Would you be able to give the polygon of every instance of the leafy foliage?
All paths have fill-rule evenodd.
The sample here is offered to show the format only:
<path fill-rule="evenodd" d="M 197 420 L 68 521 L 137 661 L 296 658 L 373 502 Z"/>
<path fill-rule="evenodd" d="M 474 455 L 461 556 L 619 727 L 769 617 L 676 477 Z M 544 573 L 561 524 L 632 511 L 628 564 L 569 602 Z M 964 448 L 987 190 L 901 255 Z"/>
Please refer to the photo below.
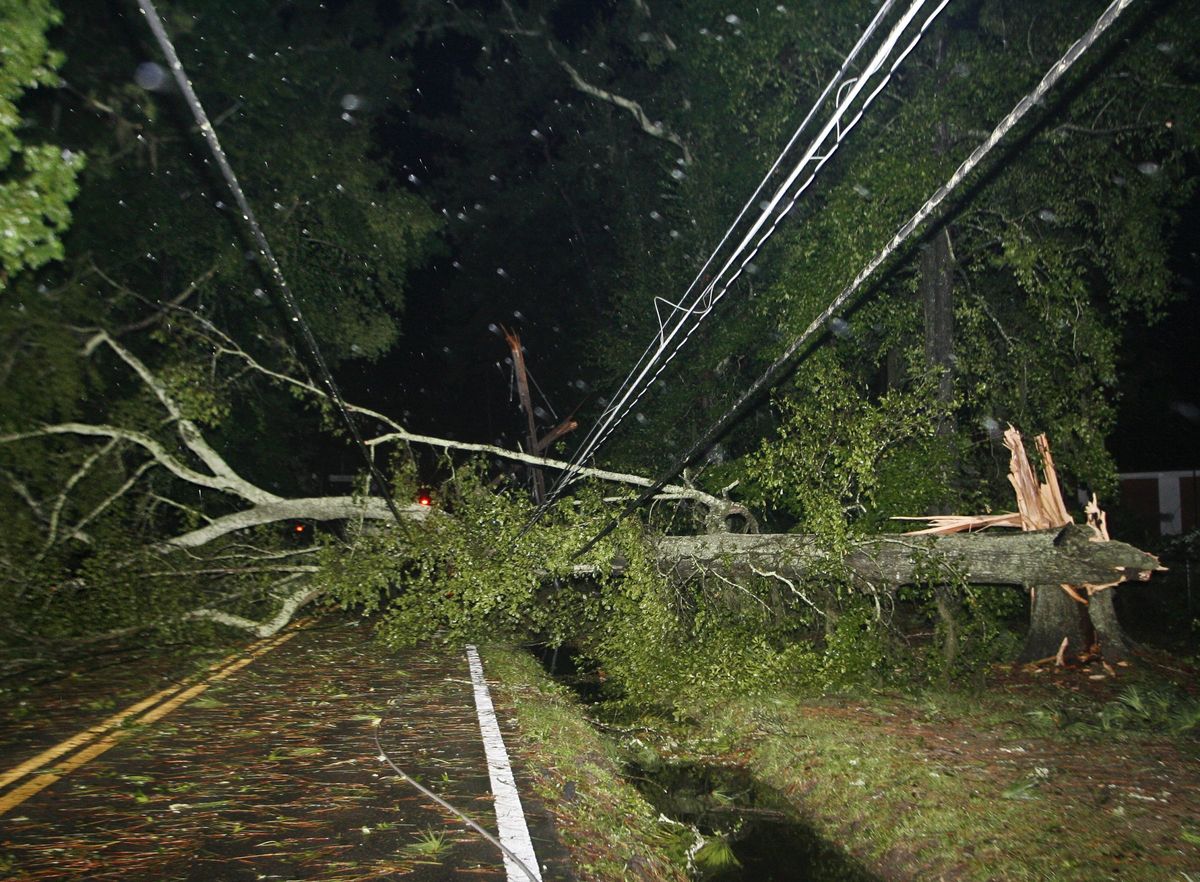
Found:
<path fill-rule="evenodd" d="M 56 71 L 63 61 L 62 54 L 50 48 L 47 33 L 62 17 L 52 0 L 4 0 L 0 5 L 0 33 L 4 33 L 4 44 L 0 59 L 0 293 L 8 288 L 10 278 L 23 269 L 33 269 L 64 256 L 61 235 L 71 222 L 70 204 L 79 190 L 76 179 L 84 164 L 83 155 L 19 135 L 22 123 L 18 102 L 27 90 L 40 86 L 57 85 Z"/>

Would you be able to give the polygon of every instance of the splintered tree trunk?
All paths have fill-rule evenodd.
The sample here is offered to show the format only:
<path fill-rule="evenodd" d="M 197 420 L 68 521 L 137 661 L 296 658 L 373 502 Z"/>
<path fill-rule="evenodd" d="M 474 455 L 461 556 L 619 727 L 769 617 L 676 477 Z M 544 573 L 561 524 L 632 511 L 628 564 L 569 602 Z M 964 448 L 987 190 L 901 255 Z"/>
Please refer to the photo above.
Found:
<path fill-rule="evenodd" d="M 1049 658 L 1057 655 L 1065 637 L 1068 652 L 1083 652 L 1091 643 L 1091 629 L 1088 621 L 1086 607 L 1072 598 L 1057 584 L 1044 584 L 1032 587 L 1030 628 L 1019 660 L 1027 662 Z"/>

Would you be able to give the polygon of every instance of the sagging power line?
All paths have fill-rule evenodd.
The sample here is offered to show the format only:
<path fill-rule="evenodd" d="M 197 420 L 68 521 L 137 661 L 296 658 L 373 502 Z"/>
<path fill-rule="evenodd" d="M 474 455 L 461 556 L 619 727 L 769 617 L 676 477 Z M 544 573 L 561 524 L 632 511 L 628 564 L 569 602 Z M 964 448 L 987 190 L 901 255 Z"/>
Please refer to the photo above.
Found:
<path fill-rule="evenodd" d="M 1045 95 L 1083 54 L 1117 19 L 1134 0 L 1113 0 L 1092 26 L 1049 69 L 1035 88 L 1023 97 L 949 177 L 897 231 L 889 241 L 811 323 L 786 348 L 751 385 L 703 434 L 690 449 L 678 458 L 645 489 L 574 554 L 573 559 L 580 557 L 613 531 L 619 523 L 659 493 L 664 486 L 700 454 L 721 438 L 757 399 L 795 367 L 807 346 L 832 317 L 847 306 L 866 280 L 927 220 L 933 215 L 947 198 L 1011 130 Z"/>
<path fill-rule="evenodd" d="M 941 0 L 898 54 L 887 64 L 903 35 L 928 0 L 914 0 L 882 42 L 861 75 L 841 83 L 842 78 L 891 7 L 891 2 L 882 6 L 755 191 L 677 304 L 658 297 L 654 303 L 669 306 L 667 321 L 659 311 L 659 331 L 571 459 L 570 464 L 531 517 L 525 529 L 533 525 L 570 483 L 576 479 L 580 468 L 611 435 L 637 404 L 733 285 L 835 153 L 950 0 Z M 832 114 L 719 269 L 695 296 L 694 291 L 756 199 L 824 101 L 835 89 L 838 94 Z M 872 78 L 882 71 L 884 76 L 868 91 Z M 797 183 L 807 168 L 808 176 L 797 187 Z M 855 109 L 855 103 L 864 92 L 866 96 Z"/>

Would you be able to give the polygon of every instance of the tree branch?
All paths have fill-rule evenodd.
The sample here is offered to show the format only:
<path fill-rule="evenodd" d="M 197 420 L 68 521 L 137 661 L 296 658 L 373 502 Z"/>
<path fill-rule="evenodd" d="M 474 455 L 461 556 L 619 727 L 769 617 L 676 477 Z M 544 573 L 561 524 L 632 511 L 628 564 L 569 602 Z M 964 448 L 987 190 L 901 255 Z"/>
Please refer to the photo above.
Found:
<path fill-rule="evenodd" d="M 272 636 L 288 624 L 300 608 L 314 601 L 323 593 L 321 589 L 305 585 L 293 592 L 283 603 L 272 619 L 263 622 L 259 622 L 240 616 L 216 610 L 204 608 L 195 610 L 188 614 L 187 618 L 211 621 L 251 632 L 260 638 Z M 303 576 L 303 574 L 296 574 L 278 583 L 281 585 Z"/>
<path fill-rule="evenodd" d="M 84 354 L 89 356 L 99 344 L 107 344 L 139 377 L 151 390 L 176 423 L 177 430 L 186 447 L 202 461 L 221 483 L 221 488 L 256 504 L 281 498 L 250 483 L 237 474 L 220 455 L 209 444 L 193 421 L 185 417 L 165 386 L 143 363 L 105 331 L 100 331 L 85 345 Z"/>
<path fill-rule="evenodd" d="M 0 436 L 0 444 L 40 437 L 69 434 L 113 439 L 117 438 L 129 441 L 145 449 L 158 463 L 180 479 L 204 487 L 238 496 L 253 504 L 263 504 L 278 501 L 282 498 L 255 487 L 234 474 L 232 480 L 224 476 L 212 476 L 193 470 L 168 453 L 162 444 L 142 432 L 108 425 L 70 422 L 40 427 L 32 430 Z"/>
<path fill-rule="evenodd" d="M 590 96 L 618 107 L 627 111 L 635 118 L 643 132 L 653 137 L 670 142 L 682 151 L 684 164 L 691 165 L 693 160 L 689 149 L 680 136 L 670 130 L 664 123 L 651 120 L 638 102 L 609 91 L 586 81 L 574 67 L 557 53 L 553 45 L 548 43 L 549 50 L 557 62 L 567 73 L 576 89 Z"/>
<path fill-rule="evenodd" d="M 280 499 L 217 518 L 207 525 L 162 542 L 158 547 L 159 551 L 167 552 L 178 549 L 199 547 L 220 537 L 246 528 L 290 519 L 341 520 L 361 517 L 376 520 L 392 520 L 392 516 L 385 500 L 380 497 L 365 497 L 342 496 Z M 419 522 L 428 516 L 430 510 L 414 504 L 400 507 L 402 514 Z"/>

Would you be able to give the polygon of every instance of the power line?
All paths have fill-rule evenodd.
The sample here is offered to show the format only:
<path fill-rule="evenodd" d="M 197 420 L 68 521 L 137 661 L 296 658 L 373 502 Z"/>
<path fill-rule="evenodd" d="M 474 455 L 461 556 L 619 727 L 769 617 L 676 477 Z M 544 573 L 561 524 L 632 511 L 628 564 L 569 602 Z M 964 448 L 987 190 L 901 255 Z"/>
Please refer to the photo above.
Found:
<path fill-rule="evenodd" d="M 885 0 L 839 68 L 813 103 L 769 169 L 696 274 L 681 298 L 681 302 L 686 299 L 700 282 L 719 253 L 777 171 L 802 134 L 831 93 L 840 83 L 856 59 L 860 51 L 874 33 L 880 23 L 891 11 L 896 0 Z M 656 347 L 652 340 L 622 382 L 613 398 L 632 382 L 635 375 Z M 598 431 L 598 422 L 581 444 L 581 449 Z"/>
<path fill-rule="evenodd" d="M 690 306 L 682 305 L 688 294 L 677 304 L 656 297 L 656 311 L 661 301 L 680 315 L 668 334 L 660 312 L 657 348 L 653 340 L 615 396 L 616 400 L 593 427 L 542 505 L 535 510 L 525 528 L 532 526 L 576 476 L 583 461 L 602 445 L 644 396 L 761 249 L 838 148 L 950 0 L 941 0 L 846 125 L 841 121 L 873 75 L 881 70 L 900 38 L 927 0 L 915 0 L 878 48 L 863 74 L 842 84 L 838 91 L 849 87 L 849 97 L 838 96 L 835 111 L 723 265 Z M 878 13 L 800 127 L 806 125 L 880 22 L 888 6 Z M 734 229 L 783 158 L 782 153 L 729 230 Z M 807 178 L 788 196 L 789 191 L 810 162 L 816 162 Z M 709 266 L 730 235 L 728 231 L 704 266 Z M 816 154 L 832 133 L 835 141 L 823 155 Z M 691 324 L 664 358 L 669 345 L 691 320 Z M 783 151 L 786 155 L 801 133 L 799 128 Z M 687 290 L 691 292 L 703 274 L 703 269 Z M 755 242 L 755 237 L 769 221 L 768 230 Z M 736 265 L 732 275 L 725 276 Z M 778 208 L 787 199 L 786 207 Z"/>
<path fill-rule="evenodd" d="M 301 337 L 318 369 L 319 374 L 366 463 L 372 479 L 379 487 L 385 501 L 398 524 L 402 517 L 366 447 L 359 431 L 348 410 L 309 325 L 304 318 L 269 244 L 243 192 L 212 125 L 185 72 L 171 40 L 152 0 L 136 0 L 161 50 L 168 61 L 172 75 L 184 96 L 217 164 L 266 265 L 270 277 L 283 300 L 292 319 L 300 327 Z"/>
<path fill-rule="evenodd" d="M 697 441 L 617 516 L 610 521 L 573 555 L 573 559 L 583 555 L 614 530 L 619 523 L 660 492 L 662 488 L 698 455 L 718 440 L 745 412 L 749 405 L 794 367 L 803 349 L 832 316 L 846 305 L 863 284 L 909 237 L 912 233 L 934 213 L 946 198 L 978 165 L 996 145 L 1058 81 L 1084 52 L 1105 32 L 1134 0 L 1114 0 L 1097 20 L 1046 73 L 1036 87 L 1021 99 L 959 166 L 955 171 L 897 231 L 892 238 L 856 276 L 741 396 Z"/>

